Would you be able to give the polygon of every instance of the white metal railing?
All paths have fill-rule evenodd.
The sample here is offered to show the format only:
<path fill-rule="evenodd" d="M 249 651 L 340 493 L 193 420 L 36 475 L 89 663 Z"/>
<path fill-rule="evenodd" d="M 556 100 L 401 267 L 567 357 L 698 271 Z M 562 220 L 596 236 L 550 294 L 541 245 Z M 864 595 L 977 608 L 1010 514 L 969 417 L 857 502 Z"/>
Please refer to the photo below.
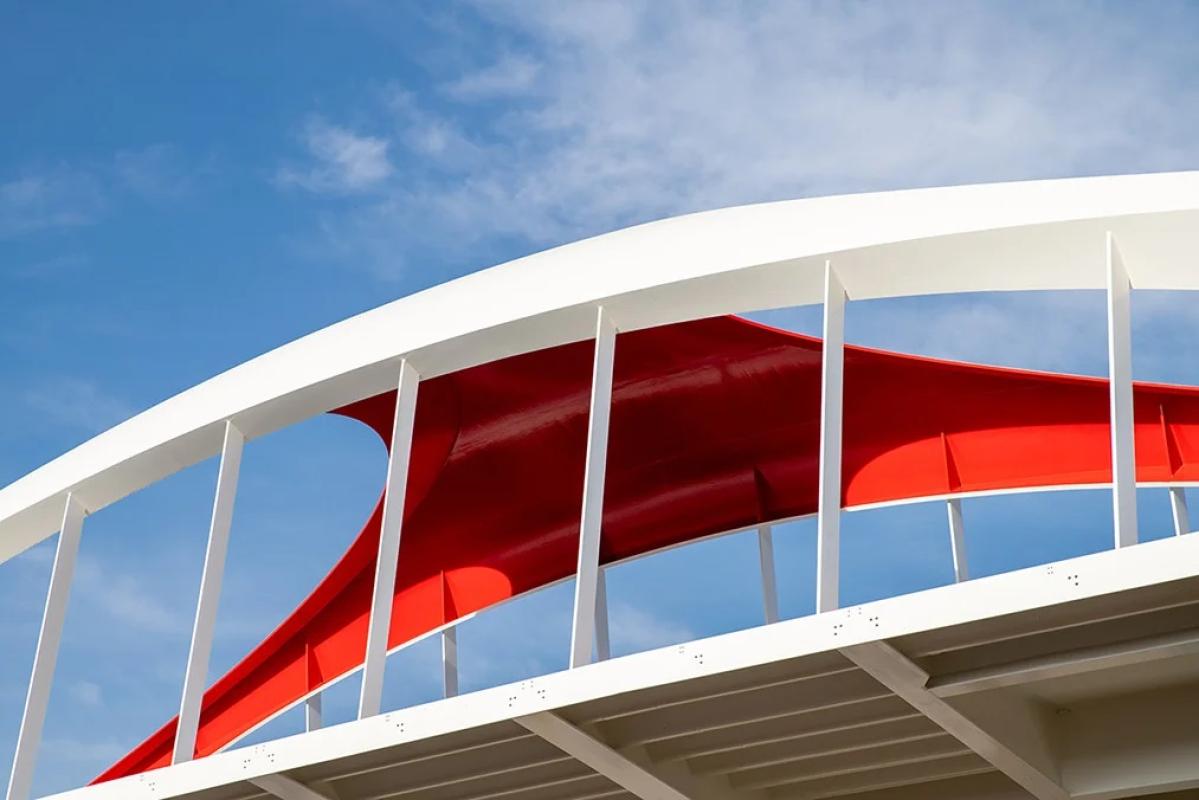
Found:
<path fill-rule="evenodd" d="M 595 312 L 595 345 L 569 661 L 572 669 L 592 661 L 593 646 L 600 660 L 610 657 L 605 578 L 599 559 L 609 414 L 618 323 L 602 305 Z M 832 260 L 825 262 L 823 348 L 817 530 L 816 611 L 820 613 L 838 609 L 844 342 L 844 321 L 848 294 Z M 359 720 L 379 714 L 403 516 L 404 502 L 420 374 L 406 358 L 400 363 L 380 534 L 358 711 Z M 1115 547 L 1125 547 L 1137 543 L 1136 499 L 1130 318 L 1130 281 L 1114 235 L 1106 233 L 1107 316 L 1113 473 L 1112 496 Z M 183 687 L 173 762 L 188 761 L 193 755 L 220 591 L 244 438 L 232 421 L 227 419 L 204 567 Z M 6 800 L 28 799 L 86 510 L 75 496 L 68 494 Z M 779 620 L 771 526 L 757 528 L 765 622 Z M 955 581 L 968 579 L 961 497 L 946 499 Z M 456 623 L 441 629 L 442 674 L 446 696 L 458 694 Z M 1176 535 L 1190 530 L 1186 500 L 1181 486 L 1170 486 L 1170 498 Z M 319 728 L 323 720 L 320 691 L 304 699 L 307 730 Z"/>

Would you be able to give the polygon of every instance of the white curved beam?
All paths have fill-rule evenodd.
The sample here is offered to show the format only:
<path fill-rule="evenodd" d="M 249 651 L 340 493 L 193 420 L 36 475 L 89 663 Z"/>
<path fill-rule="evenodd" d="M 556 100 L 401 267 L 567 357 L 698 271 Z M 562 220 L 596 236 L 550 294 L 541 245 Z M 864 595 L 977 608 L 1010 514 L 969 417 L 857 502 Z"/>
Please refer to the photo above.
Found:
<path fill-rule="evenodd" d="M 535 254 L 407 297 L 319 331 L 245 363 L 168 400 L 106 432 L 0 490 L 0 562 L 54 533 L 68 491 L 94 511 L 219 451 L 226 419 L 252 438 L 390 388 L 401 358 L 407 357 L 426 378 L 514 354 L 591 338 L 596 304 L 611 310 L 625 331 L 712 315 L 821 302 L 824 261 L 834 254 L 840 276 L 855 299 L 976 291 L 1104 288 L 1094 249 L 1109 229 L 1118 237 L 1135 285 L 1148 289 L 1199 289 L 1193 254 L 1199 251 L 1199 172 L 1176 173 L 957 187 L 797 200 L 705 212 L 643 225 Z"/>

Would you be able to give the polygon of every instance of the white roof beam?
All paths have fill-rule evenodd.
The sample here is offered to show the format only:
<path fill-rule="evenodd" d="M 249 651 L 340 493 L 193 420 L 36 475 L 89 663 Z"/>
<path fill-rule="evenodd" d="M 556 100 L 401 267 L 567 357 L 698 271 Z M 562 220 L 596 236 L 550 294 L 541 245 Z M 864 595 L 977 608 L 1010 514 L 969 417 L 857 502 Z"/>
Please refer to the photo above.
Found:
<path fill-rule="evenodd" d="M 1132 384 L 1131 317 L 1131 283 L 1125 264 L 1112 232 L 1106 234 L 1108 340 L 1113 504 L 1115 548 L 1137 544 L 1137 531 L 1133 389 Z"/>
<path fill-rule="evenodd" d="M 515 718 L 516 722 L 589 767 L 643 800 L 691 800 L 687 796 L 648 770 L 629 759 L 604 743 L 549 711 Z"/>
<path fill-rule="evenodd" d="M 336 800 L 332 795 L 319 792 L 293 779 L 281 774 L 276 774 L 250 779 L 249 782 L 272 795 L 280 800 Z"/>
<path fill-rule="evenodd" d="M 1059 783 L 1056 764 L 1047 752 L 1036 752 L 1037 735 L 1009 737 L 1020 741 L 1005 741 L 982 727 L 928 688 L 929 675 L 891 645 L 880 641 L 843 648 L 841 652 L 858 666 L 1021 786 L 1039 800 L 1069 800 L 1069 796 Z"/>
<path fill-rule="evenodd" d="M 572 668 L 591 663 L 596 627 L 599 557 L 602 526 L 604 490 L 615 349 L 617 329 L 602 306 L 597 309 L 592 384 L 588 430 L 575 591 L 570 660 L 569 664 Z"/>
<path fill-rule="evenodd" d="M 400 365 L 383 509 L 358 712 L 358 719 L 377 715 L 381 707 L 388 637 L 391 621 L 413 431 L 420 376 L 408 360 L 404 359 Z"/>
<path fill-rule="evenodd" d="M 998 688 L 1021 685 L 1037 681 L 1082 674 L 1120 667 L 1142 664 L 1174 657 L 1199 654 L 1199 630 L 1190 630 L 1121 643 L 1073 650 L 1067 653 L 1033 658 L 999 666 L 966 671 L 936 677 L 929 680 L 928 688 L 939 697 L 951 697 Z"/>
<path fill-rule="evenodd" d="M 223 443 L 204 564 L 181 700 L 172 763 L 182 763 L 193 759 L 219 603 L 244 443 L 244 434 L 230 421 L 226 421 Z"/>
<path fill-rule="evenodd" d="M 824 275 L 824 304 L 818 494 L 817 537 L 816 611 L 820 613 L 837 609 L 839 605 L 839 544 L 841 504 L 842 428 L 843 406 L 844 328 L 846 290 L 830 261 L 826 260 Z"/>

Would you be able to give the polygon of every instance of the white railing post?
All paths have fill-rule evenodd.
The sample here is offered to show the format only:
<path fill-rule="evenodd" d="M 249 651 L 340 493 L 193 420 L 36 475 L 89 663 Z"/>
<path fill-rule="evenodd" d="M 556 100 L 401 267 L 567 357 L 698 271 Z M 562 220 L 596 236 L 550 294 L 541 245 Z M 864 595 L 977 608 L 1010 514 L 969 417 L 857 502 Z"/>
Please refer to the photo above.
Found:
<path fill-rule="evenodd" d="M 446 698 L 458 695 L 459 691 L 457 638 L 456 633 L 456 627 L 452 626 L 443 630 L 441 636 L 443 689 Z"/>
<path fill-rule="evenodd" d="M 817 522 L 817 588 L 816 609 L 818 613 L 837 609 L 839 604 L 839 575 L 841 492 L 844 344 L 844 323 L 846 292 L 830 261 L 826 261 L 823 333 L 818 503 Z"/>
<path fill-rule="evenodd" d="M 1107 291 L 1112 472 L 1112 490 L 1115 548 L 1136 544 L 1138 539 L 1137 526 L 1135 469 L 1134 409 L 1132 379 L 1131 325 L 1130 314 L 1131 290 L 1130 277 L 1113 235 L 1109 230 L 1106 235 Z"/>
<path fill-rule="evenodd" d="M 67 494 L 34 661 L 7 790 L 7 800 L 27 800 L 31 793 L 34 771 L 48 704 L 78 551 L 86 511 L 73 494 Z"/>
<path fill-rule="evenodd" d="M 595 637 L 596 643 L 595 647 L 597 661 L 607 661 L 611 656 L 609 621 L 609 611 L 606 587 L 606 570 L 602 565 L 597 568 L 596 601 L 596 630 Z"/>
<path fill-rule="evenodd" d="M 766 624 L 773 624 L 779 620 L 779 611 L 776 576 L 772 535 L 772 527 L 766 523 L 758 527 L 758 543 L 760 571 L 762 586 L 764 617 Z"/>
<path fill-rule="evenodd" d="M 420 375 L 405 358 L 400 365 L 395 409 L 370 613 L 358 713 L 359 720 L 378 714 L 381 707 L 388 636 L 390 629 L 413 432 Z"/>
<path fill-rule="evenodd" d="M 225 426 L 221 459 L 215 493 L 206 552 L 180 706 L 172 763 L 183 763 L 193 758 L 209 661 L 213 640 L 244 441 L 243 434 L 228 420 Z"/>
<path fill-rule="evenodd" d="M 962 582 L 968 580 L 968 572 L 964 536 L 964 523 L 960 498 L 952 498 L 947 501 L 947 512 L 950 536 L 955 582 Z"/>
<path fill-rule="evenodd" d="M 1184 487 L 1170 487 L 1169 492 L 1175 535 L 1180 536 L 1190 532 L 1189 513 Z"/>
<path fill-rule="evenodd" d="M 571 668 L 590 663 L 595 631 L 596 605 L 605 475 L 615 346 L 617 329 L 601 306 L 597 311 L 592 386 L 589 417 L 574 604 L 570 661 Z"/>

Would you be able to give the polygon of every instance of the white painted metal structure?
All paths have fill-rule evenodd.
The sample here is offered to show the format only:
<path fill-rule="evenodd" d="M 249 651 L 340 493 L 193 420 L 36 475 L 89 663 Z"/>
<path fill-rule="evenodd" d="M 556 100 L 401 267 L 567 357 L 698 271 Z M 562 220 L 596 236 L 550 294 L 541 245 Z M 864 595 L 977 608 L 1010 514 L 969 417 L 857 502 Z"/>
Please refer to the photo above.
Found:
<path fill-rule="evenodd" d="M 157 798 L 347 800 L 416 797 L 446 800 L 680 800 L 855 797 L 867 800 L 922 798 L 1116 798 L 1199 790 L 1199 537 L 1181 535 L 1136 546 L 1129 295 L 1133 288 L 1199 289 L 1199 172 L 933 189 L 805 200 L 719 210 L 644 225 L 530 256 L 381 307 L 256 358 L 119 425 L 0 491 L 0 560 L 62 530 L 9 789 L 8 800 L 28 797 L 84 511 L 95 511 L 220 450 L 223 456 L 182 706 L 189 727 L 203 685 L 242 441 L 399 385 L 358 721 L 321 728 L 319 694 L 306 700 L 308 733 L 192 761 L 188 745 L 169 768 L 60 795 L 81 800 Z M 837 607 L 843 321 L 846 300 L 967 291 L 1099 288 L 1108 291 L 1115 550 L 967 582 L 960 496 L 946 497 L 957 583 L 845 609 Z M 598 556 L 608 415 L 616 333 L 704 316 L 820 302 L 826 307 L 818 527 L 818 614 L 779 622 L 770 531 L 759 531 L 766 626 L 608 661 L 604 591 Z M 497 358 L 590 337 L 597 341 L 569 670 L 459 697 L 453 628 L 442 633 L 446 700 L 380 714 L 383 662 L 418 381 Z M 1169 487 L 1177 534 L 1189 529 L 1182 486 Z"/>

